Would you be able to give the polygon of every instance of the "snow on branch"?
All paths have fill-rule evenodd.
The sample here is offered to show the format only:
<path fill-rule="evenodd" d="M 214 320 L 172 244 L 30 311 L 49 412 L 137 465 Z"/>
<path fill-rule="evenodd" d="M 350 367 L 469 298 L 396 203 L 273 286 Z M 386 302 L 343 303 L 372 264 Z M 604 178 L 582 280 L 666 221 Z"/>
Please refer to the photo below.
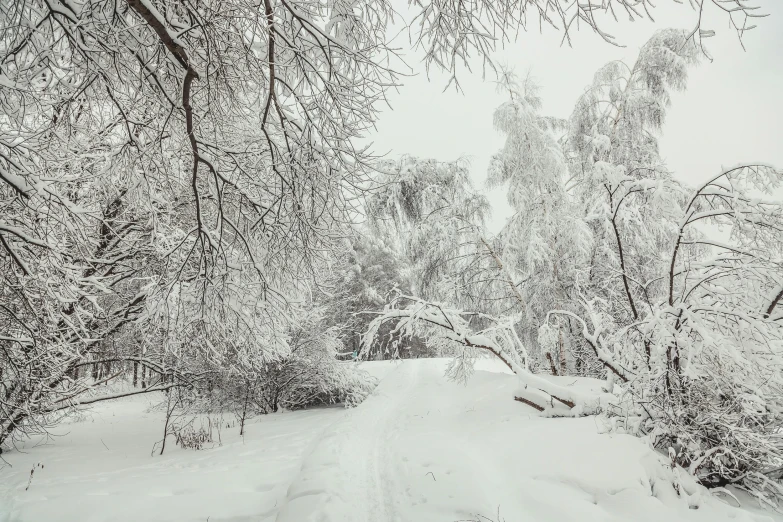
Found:
<path fill-rule="evenodd" d="M 490 326 L 473 334 L 465 318 L 474 315 L 408 296 L 402 296 L 372 320 L 362 340 L 360 355 L 366 355 L 384 323 L 391 322 L 397 323 L 390 335 L 402 333 L 404 338 L 414 335 L 426 338 L 429 342 L 440 343 L 443 348 L 458 346 L 464 350 L 476 349 L 490 353 L 502 361 L 518 378 L 522 387 L 519 394 L 524 400 L 540 411 L 557 411 L 563 407 L 580 412 L 587 406 L 594 408 L 598 402 L 596 397 L 585 395 L 571 388 L 561 386 L 530 372 L 527 365 L 528 354 L 515 331 L 513 319 L 502 322 L 496 320 Z M 455 378 L 464 378 L 473 370 L 472 365 L 456 369 Z M 396 305 L 405 305 L 399 309 Z"/>

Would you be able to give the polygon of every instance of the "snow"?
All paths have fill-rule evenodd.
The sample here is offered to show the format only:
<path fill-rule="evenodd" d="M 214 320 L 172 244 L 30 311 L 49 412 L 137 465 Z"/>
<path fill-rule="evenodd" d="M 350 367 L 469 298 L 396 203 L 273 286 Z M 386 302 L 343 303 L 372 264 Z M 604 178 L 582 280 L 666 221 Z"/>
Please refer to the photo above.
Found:
<path fill-rule="evenodd" d="M 504 519 L 508 521 L 656 521 L 776 521 L 783 517 L 757 509 L 747 497 L 739 497 L 748 510 L 734 508 L 691 482 L 679 469 L 681 496 L 676 495 L 666 458 L 651 451 L 644 441 L 630 436 L 604 433 L 599 418 L 545 418 L 529 407 L 512 399 L 519 382 L 499 361 L 481 359 L 467 386 L 452 382 L 443 377 L 448 361 L 441 358 L 363 364 L 381 383 L 361 406 L 347 411 L 339 406 L 263 416 L 247 426 L 244 440 L 238 436 L 238 426 L 221 430 L 222 443 L 199 451 L 180 449 L 171 439 L 163 456 L 149 455 L 162 430 L 161 414 L 147 412 L 149 397 L 124 399 L 96 407 L 85 420 L 62 426 L 61 435 L 46 445 L 27 444 L 22 452 L 8 452 L 2 455 L 13 467 L 0 469 L 0 522 L 73 521 L 137 521 L 416 522 L 445 522 Z M 582 393 L 598 391 L 599 381 L 548 377 L 559 386 L 576 388 Z M 34 464 L 44 464 L 35 471 L 29 490 L 25 491 Z"/>
<path fill-rule="evenodd" d="M 643 441 L 630 436 L 601 434 L 597 418 L 553 419 L 539 417 L 534 410 L 509 399 L 518 383 L 514 376 L 478 370 L 466 387 L 443 379 L 446 362 L 439 360 L 405 361 L 383 379 L 372 396 L 333 425 L 305 459 L 300 474 L 292 484 L 276 522 L 372 521 L 377 522 L 450 522 L 500 516 L 510 521 L 658 521 L 775 520 L 770 514 L 745 512 L 727 505 L 695 485 L 685 486 L 695 493 L 689 498 L 678 498 L 666 480 L 668 471 L 663 458 L 650 450 Z M 586 380 L 560 378 L 558 384 L 584 386 Z M 502 372 L 502 363 L 490 368 Z"/>
<path fill-rule="evenodd" d="M 133 397 L 96 406 L 86 420 L 61 427 L 57 431 L 63 434 L 46 445 L 35 447 L 35 440 L 22 449 L 25 453 L 7 452 L 0 456 L 14 467 L 0 469 L 0 522 L 162 522 L 272 520 L 290 482 L 299 469 L 302 456 L 323 429 L 347 411 L 340 406 L 279 414 L 252 420 L 247 426 L 244 440 L 238 436 L 239 427 L 223 428 L 221 434 L 223 445 L 197 451 L 178 448 L 170 436 L 163 456 L 151 455 L 152 447 L 163 435 L 163 414 L 157 412 L 147 413 L 150 398 Z M 44 467 L 36 469 L 29 490 L 25 491 L 31 470 L 39 462 Z M 225 422 L 235 422 L 226 415 Z"/>

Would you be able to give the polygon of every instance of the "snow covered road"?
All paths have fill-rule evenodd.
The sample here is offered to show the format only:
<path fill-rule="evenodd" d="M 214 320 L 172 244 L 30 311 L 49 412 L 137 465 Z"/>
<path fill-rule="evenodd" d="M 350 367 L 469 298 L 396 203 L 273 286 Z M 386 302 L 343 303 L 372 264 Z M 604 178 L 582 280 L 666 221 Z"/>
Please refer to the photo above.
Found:
<path fill-rule="evenodd" d="M 426 366 L 421 364 L 389 363 L 395 365 L 394 370 L 379 385 L 372 395 L 361 406 L 349 412 L 329 430 L 306 461 L 298 478 L 289 489 L 286 504 L 278 515 L 277 521 L 341 520 L 348 516 L 353 520 L 385 522 L 405 522 L 402 513 L 405 505 L 410 503 L 407 493 L 397 480 L 405 473 L 397 451 L 399 438 L 405 430 L 411 405 L 416 403 L 423 378 L 419 375 Z M 312 487 L 321 483 L 324 487 Z"/>
<path fill-rule="evenodd" d="M 751 521 L 780 520 L 764 513 L 737 510 L 683 479 L 683 496 L 675 495 L 662 459 L 640 440 L 631 436 L 599 434 L 599 424 L 595 418 L 569 419 L 542 419 L 531 409 L 512 400 L 516 379 L 493 361 L 479 361 L 488 371 L 477 371 L 466 386 L 445 380 L 446 361 L 430 359 L 378 364 L 395 364 L 369 399 L 331 426 L 303 462 L 302 469 L 290 488 L 276 522 L 448 522 L 465 521 L 604 522 L 715 521 L 724 520 Z M 579 385 L 574 380 L 562 379 L 560 385 Z"/>
<path fill-rule="evenodd" d="M 163 456 L 150 456 L 151 445 L 161 437 L 161 414 L 148 412 L 142 401 L 122 401 L 96 409 L 86 420 L 62 426 L 62 436 L 43 446 L 26 445 L 25 453 L 12 452 L 2 455 L 13 467 L 0 468 L 0 522 L 460 522 L 660 522 L 781 521 L 783 517 L 758 510 L 736 509 L 682 478 L 682 496 L 676 496 L 664 460 L 634 436 L 602 434 L 599 418 L 561 419 L 541 418 L 534 410 L 512 399 L 518 381 L 495 361 L 479 360 L 479 369 L 466 385 L 448 381 L 444 376 L 447 360 L 423 359 L 363 365 L 381 379 L 377 389 L 357 409 L 324 408 L 265 416 L 252 421 L 243 440 L 235 427 L 222 430 L 222 444 L 195 452 L 171 445 Z M 562 378 L 557 383 L 566 386 L 596 386 L 596 382 Z M 46 467 L 37 468 L 28 490 L 30 471 L 39 462 Z M 744 507 L 754 507 L 751 500 L 742 497 Z"/>

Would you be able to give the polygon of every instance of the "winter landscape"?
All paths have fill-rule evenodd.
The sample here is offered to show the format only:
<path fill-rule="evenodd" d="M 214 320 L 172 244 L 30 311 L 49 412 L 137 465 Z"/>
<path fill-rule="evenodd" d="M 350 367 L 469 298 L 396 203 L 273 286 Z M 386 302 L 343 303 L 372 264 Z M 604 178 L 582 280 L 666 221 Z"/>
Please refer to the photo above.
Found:
<path fill-rule="evenodd" d="M 0 0 L 0 522 L 254 522 L 783 521 L 783 106 L 783 4 L 767 0 Z"/>

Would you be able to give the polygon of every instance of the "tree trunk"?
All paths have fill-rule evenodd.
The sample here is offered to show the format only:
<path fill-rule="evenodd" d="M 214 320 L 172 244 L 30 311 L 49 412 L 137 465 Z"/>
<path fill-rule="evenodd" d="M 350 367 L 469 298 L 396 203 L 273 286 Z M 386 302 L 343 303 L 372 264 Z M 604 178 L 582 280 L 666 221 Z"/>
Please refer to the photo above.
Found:
<path fill-rule="evenodd" d="M 164 451 L 167 437 L 168 433 L 168 427 L 172 416 L 177 405 L 178 395 L 176 400 L 173 395 L 178 392 L 174 390 L 166 390 L 167 397 L 167 401 L 166 416 L 164 427 L 164 434 L 161 449 L 159 454 L 162 455 Z M 172 405 L 172 400 L 174 402 Z"/>
<path fill-rule="evenodd" d="M 557 368 L 551 353 L 547 352 L 546 357 L 550 365 L 551 374 L 555 376 L 559 375 L 558 374 Z"/>
<path fill-rule="evenodd" d="M 240 420 L 241 425 L 240 428 L 240 436 L 243 436 L 244 432 L 244 427 L 247 411 L 248 402 L 249 398 L 249 383 L 246 383 L 245 392 L 245 398 L 244 398 L 242 414 Z"/>
<path fill-rule="evenodd" d="M 563 337 L 562 330 L 559 330 L 559 344 L 560 366 L 560 375 L 567 375 L 567 365 L 565 349 Z"/>

